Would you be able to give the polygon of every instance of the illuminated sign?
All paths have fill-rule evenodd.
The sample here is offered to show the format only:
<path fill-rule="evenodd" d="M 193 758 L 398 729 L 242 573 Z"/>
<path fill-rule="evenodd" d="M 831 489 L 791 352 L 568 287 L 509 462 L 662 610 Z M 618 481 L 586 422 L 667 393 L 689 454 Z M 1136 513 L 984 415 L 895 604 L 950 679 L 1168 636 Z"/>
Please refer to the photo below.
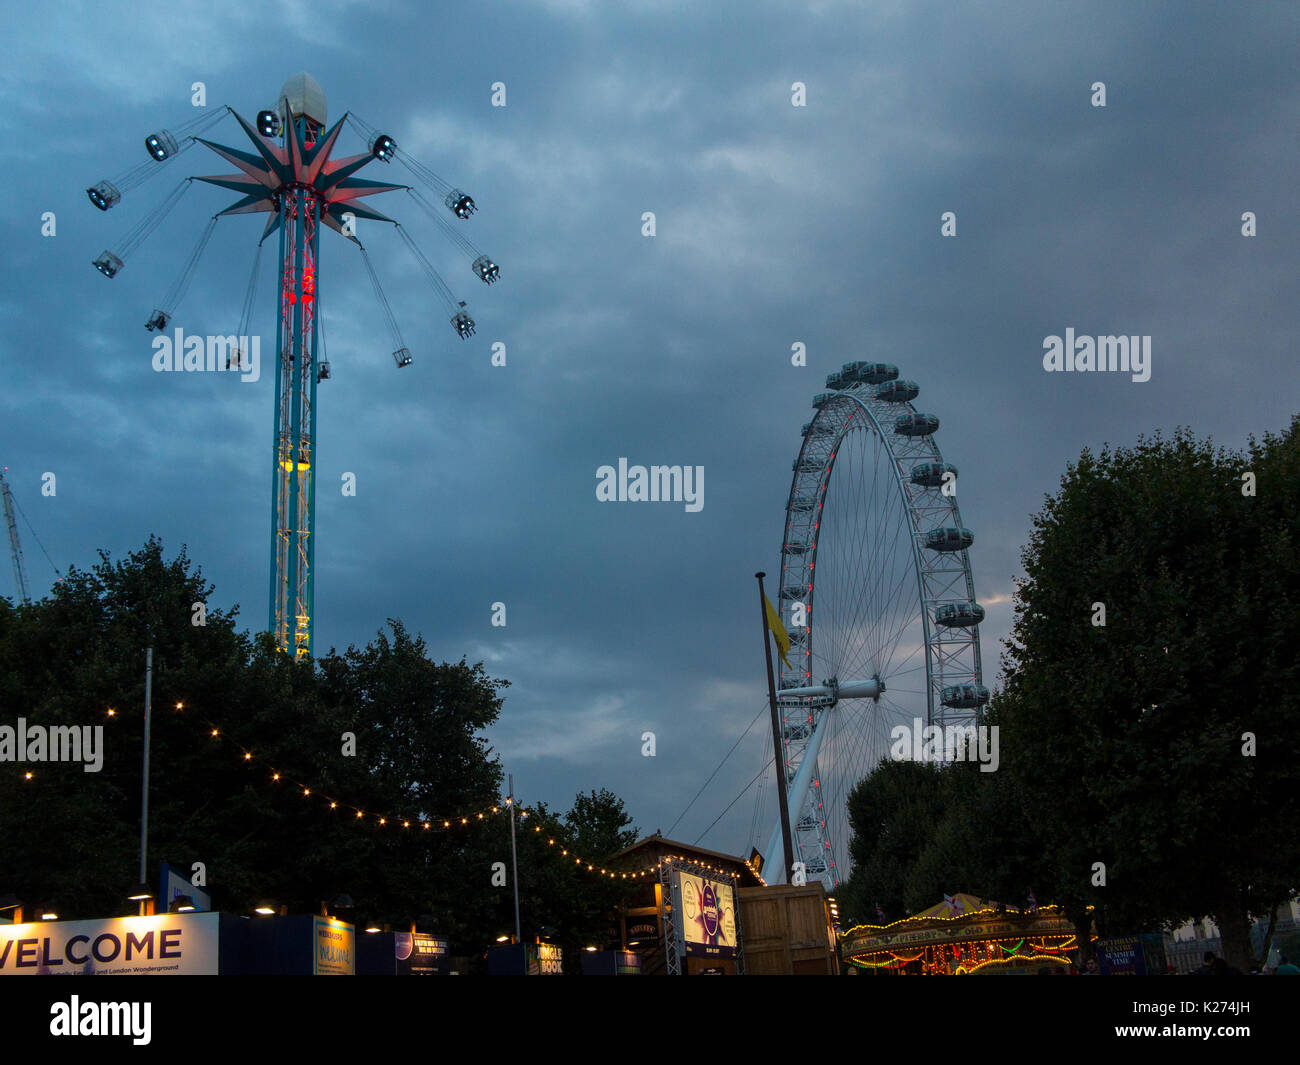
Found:
<path fill-rule="evenodd" d="M 414 975 L 445 974 L 450 968 L 448 940 L 424 933 L 400 933 L 395 935 L 394 947 L 397 973 Z"/>
<path fill-rule="evenodd" d="M 102 920 L 28 923 L 0 927 L 0 975 L 133 974 L 217 975 L 218 971 L 218 913 L 189 913 Z"/>
<path fill-rule="evenodd" d="M 537 975 L 563 975 L 563 955 L 562 948 L 557 945 L 539 942 L 536 946 L 536 961 L 530 960 L 530 971 Z"/>
<path fill-rule="evenodd" d="M 737 949 L 736 909 L 734 886 L 724 881 L 677 870 L 674 874 L 675 903 L 680 905 L 677 923 L 680 928 L 686 954 L 713 957 L 734 957 Z"/>
<path fill-rule="evenodd" d="M 313 975 L 355 975 L 354 926 L 326 917 L 314 916 L 312 929 L 313 951 Z"/>

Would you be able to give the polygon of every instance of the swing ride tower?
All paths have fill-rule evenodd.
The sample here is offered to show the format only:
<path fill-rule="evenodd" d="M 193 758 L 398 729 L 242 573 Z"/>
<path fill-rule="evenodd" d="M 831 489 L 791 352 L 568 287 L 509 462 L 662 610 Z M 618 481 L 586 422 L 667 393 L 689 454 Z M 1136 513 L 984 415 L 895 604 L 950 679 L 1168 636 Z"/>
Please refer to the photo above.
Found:
<path fill-rule="evenodd" d="M 235 115 L 257 151 L 256 156 L 199 139 L 204 144 L 241 169 L 242 174 L 199 178 L 206 182 L 246 194 L 222 214 L 270 212 L 264 239 L 279 228 L 279 286 L 272 466 L 272 521 L 268 627 L 278 647 L 299 657 L 313 654 L 316 392 L 324 371 L 317 359 L 320 225 L 324 223 L 346 234 L 357 217 L 393 221 L 352 201 L 403 186 L 361 180 L 350 176 L 377 157 L 371 152 L 338 160 L 329 158 L 345 119 L 325 133 L 326 103 L 322 89 L 308 74 L 290 77 L 282 89 L 277 113 L 261 113 L 257 131 Z"/>
<path fill-rule="evenodd" d="M 277 229 L 279 253 L 274 413 L 272 447 L 272 519 L 268 627 L 278 647 L 300 659 L 313 655 L 316 426 L 317 385 L 330 377 L 320 313 L 319 239 L 322 225 L 334 229 L 358 248 L 394 344 L 393 357 L 399 371 L 413 362 L 371 260 L 356 233 L 359 219 L 392 224 L 447 311 L 448 320 L 461 341 L 475 335 L 475 322 L 403 225 L 357 201 L 379 193 L 404 190 L 468 258 L 473 275 L 490 286 L 500 279 L 500 267 L 443 217 L 439 208 L 412 186 L 363 179 L 353 175 L 373 161 L 402 163 L 462 223 L 477 211 L 474 199 L 398 149 L 394 139 L 348 112 L 326 129 L 326 95 L 312 76 L 301 72 L 284 83 L 275 110 L 260 111 L 253 126 L 228 106 L 205 113 L 171 130 L 159 130 L 144 139 L 149 160 L 85 190 L 92 205 L 105 213 L 119 204 L 124 196 L 195 144 L 203 144 L 238 169 L 237 173 L 183 179 L 164 200 L 123 236 L 115 251 L 105 251 L 91 262 L 102 275 L 112 280 L 196 180 L 241 194 L 241 198 L 211 218 L 177 280 L 145 324 L 149 332 L 165 330 L 184 294 L 219 218 L 226 215 L 265 213 L 269 216 L 258 244 L 238 336 L 249 345 L 260 342 L 248 331 L 262 247 Z M 218 144 L 196 135 L 227 114 L 233 116 L 254 148 L 252 152 Z M 345 124 L 366 140 L 369 151 L 337 159 L 332 155 Z M 224 368 L 246 370 L 251 352 L 235 349 Z"/>

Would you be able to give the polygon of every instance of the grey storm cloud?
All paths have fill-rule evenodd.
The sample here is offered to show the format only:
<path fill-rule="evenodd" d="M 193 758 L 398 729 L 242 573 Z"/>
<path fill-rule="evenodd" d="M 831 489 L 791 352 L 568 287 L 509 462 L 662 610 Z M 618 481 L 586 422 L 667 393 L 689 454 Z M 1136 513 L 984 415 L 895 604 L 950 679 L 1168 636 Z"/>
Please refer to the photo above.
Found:
<path fill-rule="evenodd" d="M 57 565 L 91 565 L 100 546 L 120 557 L 156 531 L 173 552 L 183 543 L 250 627 L 265 621 L 274 320 L 273 255 L 264 256 L 253 321 L 265 362 L 258 385 L 221 375 L 154 374 L 144 321 L 174 279 L 207 218 L 233 197 L 199 185 L 114 281 L 89 267 L 182 174 L 223 174 L 228 165 L 199 146 L 107 215 L 91 209 L 84 188 L 141 160 L 144 134 L 189 119 L 192 83 L 247 116 L 268 105 L 286 76 L 307 69 L 325 88 L 332 118 L 350 109 L 480 203 L 470 238 L 501 264 L 502 282 L 487 289 L 403 192 L 371 201 L 405 224 L 478 321 L 478 336 L 460 343 L 401 241 L 376 223 L 364 236 L 415 362 L 397 372 L 382 317 L 354 249 L 330 233 L 321 240 L 322 308 L 333 377 L 319 390 L 317 649 L 367 642 L 391 615 L 423 633 L 437 657 L 478 660 L 513 683 L 492 738 L 525 797 L 567 806 L 576 791 L 608 786 L 624 796 L 642 829 L 668 828 L 766 702 L 752 572 L 777 572 L 790 467 L 824 376 L 851 359 L 892 361 L 920 384 L 946 459 L 958 465 L 977 594 L 990 613 L 982 631 L 986 684 L 993 684 L 1030 517 L 1081 448 L 1185 424 L 1228 445 L 1286 424 L 1295 408 L 1294 340 L 1297 9 L 1292 5 L 892 4 L 480 3 L 449 15 L 421 4 L 313 3 L 55 3 L 11 13 L 1 78 L 10 209 L 0 221 L 7 254 L 0 375 L 0 453 L 24 511 Z M 190 334 L 235 331 L 261 220 L 223 218 L 176 320 Z M 1065 331 L 1152 335 L 1152 380 L 1043 373 L 1042 340 Z M 619 460 L 706 467 L 705 508 L 598 504 L 595 470 Z M 761 770 L 763 734 L 756 726 L 674 831 L 693 840 Z M 749 792 L 703 841 L 734 853 L 767 839 Z M 27 550 L 37 588 L 54 577 L 40 551 Z M 40 496 L 41 472 L 58 472 L 58 497 Z M 345 471 L 357 475 L 355 499 L 333 490 Z M 1259 236 L 1241 237 L 1242 212 L 1257 213 Z M 956 212 L 958 236 L 940 237 L 942 212 Z M 56 212 L 57 237 L 40 236 L 42 212 Z M 807 344 L 808 367 L 790 366 L 793 342 Z M 1095 81 L 1107 84 L 1107 107 L 1089 105 Z M 657 735 L 657 757 L 640 756 L 645 730 Z M 496 601 L 508 606 L 507 628 L 490 625 Z M 496 81 L 507 85 L 508 106 L 489 105 Z M 791 106 L 792 83 L 806 85 L 807 107 Z M 640 235 L 645 211 L 656 213 L 656 237 Z M 231 124 L 212 137 L 238 144 Z M 508 366 L 490 365 L 498 341 Z"/>

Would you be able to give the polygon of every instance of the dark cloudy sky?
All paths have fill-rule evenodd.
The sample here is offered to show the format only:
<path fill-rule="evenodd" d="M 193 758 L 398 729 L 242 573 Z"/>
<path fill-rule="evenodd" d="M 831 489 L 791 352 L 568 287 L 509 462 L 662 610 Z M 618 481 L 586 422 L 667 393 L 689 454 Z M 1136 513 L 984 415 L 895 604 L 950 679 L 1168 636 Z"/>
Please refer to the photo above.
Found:
<path fill-rule="evenodd" d="M 0 71 L 7 197 L 0 381 L 0 452 L 20 504 L 58 566 L 90 566 L 101 547 L 120 557 L 157 532 L 171 553 L 183 544 L 248 626 L 266 625 L 273 378 L 154 374 L 144 320 L 172 282 L 206 218 L 235 197 L 201 185 L 111 283 L 89 266 L 181 176 L 230 170 L 200 146 L 106 215 L 87 204 L 85 186 L 144 160 L 143 135 L 191 119 L 191 83 L 247 116 L 272 105 L 285 77 L 306 69 L 324 86 L 332 119 L 350 109 L 479 202 L 464 232 L 502 265 L 502 283 L 489 289 L 403 192 L 370 201 L 405 222 L 478 321 L 478 336 L 461 343 L 392 230 L 361 230 L 416 361 L 401 372 L 356 251 L 331 232 L 322 236 L 322 292 L 333 377 L 319 391 L 317 650 L 364 643 L 393 616 L 423 633 L 437 658 L 479 660 L 513 683 L 493 739 L 523 798 L 567 806 L 576 791 L 606 786 L 623 795 L 642 830 L 668 829 L 766 699 L 752 573 L 777 571 L 791 463 L 825 375 L 850 359 L 889 360 L 920 383 L 946 459 L 960 466 L 962 518 L 971 529 L 987 683 L 993 683 L 1028 521 L 1079 449 L 1184 424 L 1229 446 L 1287 424 L 1296 407 L 1298 8 L 1294 3 L 689 3 L 558 0 L 447 5 L 339 0 L 144 0 L 124 6 L 59 1 L 9 8 Z M 190 334 L 234 332 L 261 219 L 223 219 L 176 321 Z M 1043 372 L 1042 339 L 1066 331 L 1151 335 L 1152 379 Z M 595 470 L 618 460 L 705 467 L 705 507 L 597 503 Z M 693 841 L 757 772 L 762 749 L 748 739 L 672 834 Z M 751 792 L 702 841 L 720 850 L 748 851 L 754 813 Z M 264 266 L 253 326 L 273 352 L 273 271 Z M 42 589 L 54 575 L 23 525 L 28 571 Z M 242 136 L 227 117 L 211 136 L 237 146 Z M 958 236 L 940 237 L 942 212 L 956 212 Z M 640 756 L 643 731 L 657 733 L 657 758 Z M 44 471 L 58 474 L 57 497 L 39 494 Z M 357 474 L 356 498 L 339 494 L 342 473 Z M 808 367 L 790 366 L 795 341 L 807 344 Z M 491 627 L 494 601 L 507 603 L 507 627 Z M 57 237 L 41 237 L 44 211 L 56 212 Z M 506 84 L 507 107 L 491 107 L 492 83 Z M 644 211 L 656 212 L 657 236 L 640 235 Z M 792 107 L 792 83 L 805 82 L 807 107 Z M 1244 211 L 1256 213 L 1258 236 L 1241 235 Z M 1106 83 L 1107 107 L 1089 104 L 1096 81 Z M 496 341 L 507 346 L 506 368 L 489 364 Z M 410 177 L 377 163 L 361 176 Z"/>

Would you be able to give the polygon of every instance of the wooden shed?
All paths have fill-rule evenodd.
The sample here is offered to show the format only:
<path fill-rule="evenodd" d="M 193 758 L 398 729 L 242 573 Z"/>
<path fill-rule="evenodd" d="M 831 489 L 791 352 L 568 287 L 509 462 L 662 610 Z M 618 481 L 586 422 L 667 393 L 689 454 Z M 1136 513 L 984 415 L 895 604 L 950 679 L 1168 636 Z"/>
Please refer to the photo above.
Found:
<path fill-rule="evenodd" d="M 779 885 L 760 887 L 743 887 L 738 891 L 746 972 L 751 975 L 838 975 L 841 971 L 833 922 L 826 892 L 820 881 L 803 885 Z"/>

